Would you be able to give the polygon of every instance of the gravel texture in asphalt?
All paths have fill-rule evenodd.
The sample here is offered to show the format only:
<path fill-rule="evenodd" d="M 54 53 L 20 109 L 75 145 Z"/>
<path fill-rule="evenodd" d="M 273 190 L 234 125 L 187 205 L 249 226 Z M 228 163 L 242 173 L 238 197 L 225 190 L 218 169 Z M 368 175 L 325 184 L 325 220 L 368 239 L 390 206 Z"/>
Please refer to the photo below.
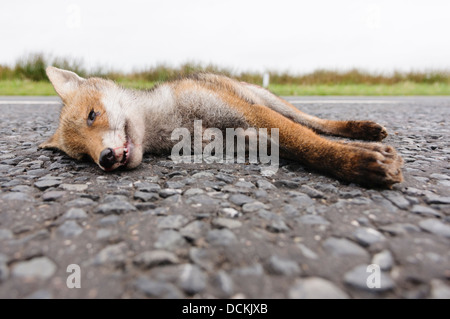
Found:
<path fill-rule="evenodd" d="M 0 298 L 190 298 L 450 298 L 450 98 L 289 98 L 304 111 L 324 118 L 339 119 L 369 119 L 384 125 L 390 134 L 384 142 L 395 147 L 404 158 L 404 182 L 389 190 L 366 189 L 353 184 L 347 185 L 308 170 L 293 162 L 281 161 L 278 173 L 268 178 L 256 164 L 176 164 L 167 157 L 146 156 L 143 163 L 135 170 L 106 173 L 90 162 L 76 162 L 60 152 L 36 148 L 56 130 L 60 105 L 56 99 L 20 98 L 0 99 Z M 81 288 L 68 288 L 67 280 L 74 270 L 68 265 L 79 265 Z M 370 264 L 379 266 L 379 288 L 370 288 L 367 282 L 373 279 Z"/>

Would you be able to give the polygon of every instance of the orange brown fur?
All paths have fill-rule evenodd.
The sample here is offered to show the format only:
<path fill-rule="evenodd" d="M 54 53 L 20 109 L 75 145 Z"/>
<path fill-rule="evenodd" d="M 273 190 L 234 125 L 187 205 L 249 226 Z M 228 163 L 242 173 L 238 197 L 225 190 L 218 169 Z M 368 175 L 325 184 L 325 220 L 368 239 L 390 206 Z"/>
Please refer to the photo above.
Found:
<path fill-rule="evenodd" d="M 379 142 L 387 136 L 386 130 L 379 124 L 369 121 L 336 121 L 318 118 L 299 111 L 296 107 L 262 88 L 218 75 L 204 73 L 160 85 L 149 91 L 134 91 L 121 88 L 110 81 L 92 78 L 84 79 L 71 72 L 49 67 L 47 73 L 53 85 L 65 104 L 61 112 L 59 127 L 53 136 L 40 147 L 57 148 L 78 159 L 87 153 L 102 169 L 111 170 L 122 166 L 133 168 L 140 165 L 144 151 L 160 154 L 171 150 L 174 144 L 170 134 L 177 128 L 183 127 L 193 129 L 194 120 L 202 120 L 204 128 L 219 128 L 224 133 L 227 128 L 253 128 L 279 129 L 280 155 L 336 177 L 341 180 L 353 182 L 372 187 L 389 187 L 402 181 L 401 168 L 403 161 L 392 147 L 380 143 L 346 142 L 329 140 L 317 134 L 319 133 Z M 95 110 L 95 121 L 87 115 Z"/>
<path fill-rule="evenodd" d="M 310 167 L 327 172 L 343 180 L 351 181 L 370 186 L 390 186 L 395 183 L 403 181 L 400 169 L 402 160 L 395 156 L 395 151 L 390 147 L 383 148 L 386 154 L 380 153 L 381 147 L 375 144 L 370 150 L 370 144 L 364 145 L 364 149 L 360 144 L 343 144 L 325 139 L 316 134 L 310 129 L 293 122 L 264 106 L 255 105 L 243 108 L 236 104 L 239 109 L 243 112 L 247 120 L 255 127 L 274 127 L 279 128 L 280 147 L 286 153 L 291 154 L 290 157 Z M 388 164 L 396 164 L 390 169 Z"/>
<path fill-rule="evenodd" d="M 85 154 L 89 155 L 98 165 L 98 156 L 103 149 L 102 140 L 100 132 L 110 129 L 105 109 L 101 101 L 101 96 L 100 92 L 88 86 L 79 89 L 84 91 L 83 94 L 73 94 L 65 97 L 63 107 L 60 114 L 60 124 L 52 140 L 42 144 L 41 147 L 54 147 L 63 148 L 63 151 L 72 157 L 79 159 Z M 91 127 L 86 126 L 87 118 L 91 110 L 99 113 L 99 115 Z M 97 79 L 91 79 L 91 84 L 95 86 Z"/>
<path fill-rule="evenodd" d="M 341 121 L 322 119 L 312 116 L 300 111 L 290 103 L 280 98 L 277 99 L 294 112 L 299 115 L 308 119 L 313 124 L 311 128 L 317 132 L 332 135 L 372 141 L 380 141 L 387 137 L 387 131 L 380 125 L 370 121 Z"/>
<path fill-rule="evenodd" d="M 390 186 L 403 180 L 400 168 L 403 162 L 401 158 L 396 155 L 395 151 L 392 147 L 371 143 L 341 143 L 328 140 L 318 135 L 311 129 L 294 122 L 265 106 L 261 105 L 251 105 L 231 91 L 218 90 L 212 89 L 229 105 L 243 114 L 250 126 L 262 128 L 278 128 L 281 153 L 286 157 L 293 159 L 313 168 L 332 174 L 342 180 L 357 182 L 363 185 L 372 186 Z M 353 123 L 360 124 L 358 127 L 375 124 L 380 127 L 377 123 L 366 121 L 357 122 L 345 121 L 332 121 L 322 120 L 334 124 L 339 133 L 345 132 L 346 127 L 353 127 Z M 354 131 L 357 135 L 357 129 L 349 132 L 350 137 Z"/>

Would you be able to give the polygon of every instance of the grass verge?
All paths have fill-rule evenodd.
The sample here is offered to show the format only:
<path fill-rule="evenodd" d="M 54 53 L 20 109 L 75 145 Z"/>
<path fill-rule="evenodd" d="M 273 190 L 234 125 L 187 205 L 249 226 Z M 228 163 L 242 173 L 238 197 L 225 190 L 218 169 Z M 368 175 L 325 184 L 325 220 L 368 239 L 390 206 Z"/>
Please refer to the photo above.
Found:
<path fill-rule="evenodd" d="M 45 81 L 38 81 L 38 82 L 27 80 L 4 80 L 0 82 L 0 96 L 52 96 L 57 95 L 50 82 Z M 153 82 L 122 80 L 124 81 L 117 81 L 122 85 L 129 88 L 140 89 L 148 89 L 154 86 Z"/>
<path fill-rule="evenodd" d="M 41 95 L 43 96 L 56 95 L 56 94 L 51 84 L 48 82 L 41 81 L 37 82 L 26 80 L 4 80 L 0 82 L 0 95 L 7 96 L 15 95 L 19 96 L 34 95 Z"/>
<path fill-rule="evenodd" d="M 277 95 L 287 96 L 292 95 L 296 96 L 311 95 L 315 95 L 324 96 L 328 95 L 357 96 L 419 96 L 446 95 L 450 95 L 450 84 L 444 83 L 436 83 L 428 84 L 424 83 L 400 82 L 401 83 L 389 84 L 340 84 L 332 85 L 328 84 L 306 85 L 272 85 L 268 88 Z"/>
<path fill-rule="evenodd" d="M 444 83 L 433 83 L 429 84 L 423 83 L 402 82 L 393 84 L 340 84 L 332 85 L 328 84 L 306 85 L 282 84 L 276 84 L 270 85 L 269 89 L 274 93 L 281 96 L 287 96 L 291 95 L 302 96 L 317 95 L 321 96 L 332 95 L 377 96 L 400 96 L 404 95 L 408 96 L 421 95 L 450 95 L 450 84 Z M 0 95 L 9 96 L 15 95 L 19 96 L 36 95 L 47 96 L 56 95 L 55 91 L 50 83 L 45 81 L 40 81 L 36 82 L 27 80 L 4 80 L 0 82 Z M 127 79 L 117 81 L 125 87 L 137 89 L 148 89 L 154 86 L 154 82 L 150 82 L 139 80 L 135 81 Z"/>

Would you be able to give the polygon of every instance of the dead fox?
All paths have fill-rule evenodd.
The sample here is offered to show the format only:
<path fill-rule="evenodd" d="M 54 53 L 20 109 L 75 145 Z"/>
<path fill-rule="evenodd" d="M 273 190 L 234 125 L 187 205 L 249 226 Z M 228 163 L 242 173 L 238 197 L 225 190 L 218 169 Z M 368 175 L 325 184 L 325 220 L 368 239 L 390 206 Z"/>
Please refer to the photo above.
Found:
<path fill-rule="evenodd" d="M 169 154 L 175 143 L 171 138 L 171 132 L 176 128 L 193 126 L 194 120 L 201 120 L 204 128 L 214 127 L 223 131 L 227 128 L 279 128 L 280 156 L 297 161 L 309 167 L 348 182 L 353 182 L 369 187 L 389 187 L 402 181 L 402 159 L 392 147 L 379 143 L 334 141 L 324 138 L 317 133 L 371 141 L 380 141 L 387 136 L 386 129 L 379 124 L 369 121 L 338 121 L 322 119 L 303 113 L 291 104 L 259 86 L 239 81 L 220 75 L 201 73 L 158 85 L 152 89 L 146 91 L 126 89 L 109 80 L 94 78 L 85 79 L 72 72 L 48 66 L 47 75 L 64 104 L 61 111 L 59 126 L 52 137 L 39 146 L 43 148 L 57 148 L 77 160 L 87 155 L 105 171 L 110 171 L 120 167 L 135 168 L 141 163 L 144 153 Z"/>

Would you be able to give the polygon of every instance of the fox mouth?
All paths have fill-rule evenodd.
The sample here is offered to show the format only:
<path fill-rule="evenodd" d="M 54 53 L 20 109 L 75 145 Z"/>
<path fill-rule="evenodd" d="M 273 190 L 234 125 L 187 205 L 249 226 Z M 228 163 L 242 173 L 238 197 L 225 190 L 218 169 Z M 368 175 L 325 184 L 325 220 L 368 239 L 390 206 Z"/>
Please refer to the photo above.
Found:
<path fill-rule="evenodd" d="M 120 162 L 120 166 L 126 166 L 128 163 L 131 157 L 132 145 L 133 145 L 131 140 L 128 135 L 127 137 L 126 135 L 126 143 L 124 144 L 123 151 L 122 159 Z"/>
<path fill-rule="evenodd" d="M 125 124 L 124 135 L 125 133 L 125 143 L 123 147 L 123 152 L 121 161 L 119 163 L 120 165 L 118 166 L 122 166 L 126 167 L 129 162 L 131 158 L 132 152 L 134 146 L 132 141 L 129 135 L 128 128 L 128 120 Z"/>
<path fill-rule="evenodd" d="M 128 121 L 125 124 L 124 129 L 120 132 L 115 133 L 113 137 L 116 142 L 118 142 L 120 138 L 121 146 L 120 144 L 113 148 L 107 148 L 102 151 L 100 155 L 99 162 L 99 166 L 104 170 L 108 172 L 115 170 L 119 168 L 125 168 L 134 167 L 136 161 L 135 157 L 140 158 L 139 157 L 139 146 L 136 150 L 134 141 L 130 135 L 129 126 Z M 138 155 L 135 156 L 135 150 Z"/>

